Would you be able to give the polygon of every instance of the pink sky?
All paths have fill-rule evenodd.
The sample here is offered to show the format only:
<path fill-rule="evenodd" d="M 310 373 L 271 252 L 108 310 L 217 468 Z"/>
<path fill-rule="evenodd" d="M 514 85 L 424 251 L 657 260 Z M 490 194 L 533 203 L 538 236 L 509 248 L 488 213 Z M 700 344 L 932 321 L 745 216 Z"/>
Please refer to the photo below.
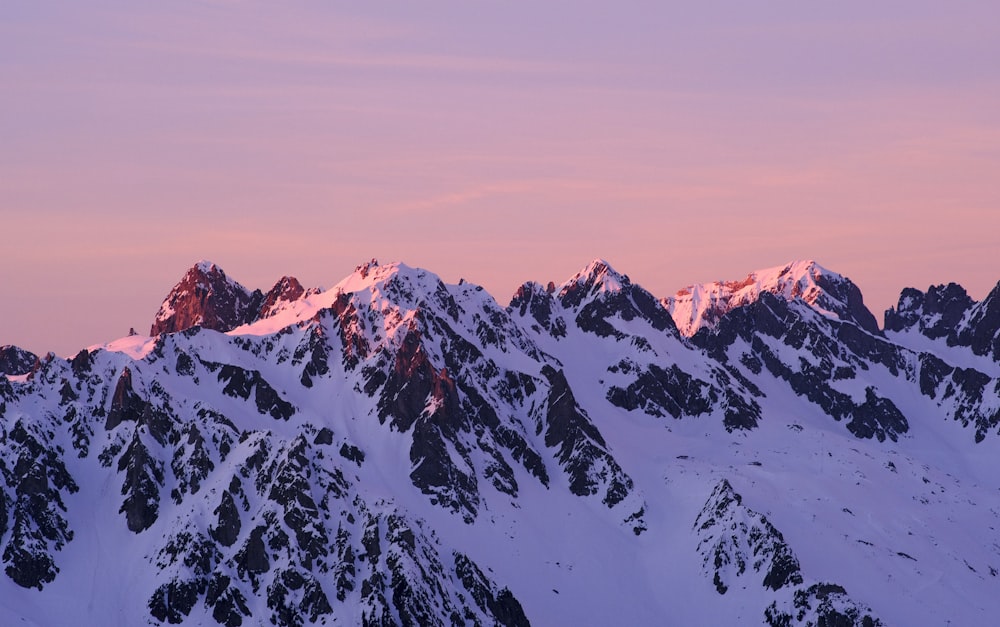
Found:
<path fill-rule="evenodd" d="M 164 295 L 194 261 L 209 258 L 246 286 L 266 288 L 287 273 L 310 285 L 330 286 L 371 257 L 428 268 L 449 282 L 463 278 L 484 285 L 503 305 L 523 280 L 563 281 L 595 257 L 603 257 L 659 297 L 694 282 L 739 278 L 755 269 L 809 257 L 857 282 L 878 319 L 903 289 L 956 280 L 979 299 L 1000 280 L 1000 11 L 996 2 L 842 2 L 820 8 L 790 1 L 751 6 L 737 2 L 360 3 L 219 1 L 43 3 L 13 0 L 0 7 L 0 343 L 65 354 L 148 327 Z"/>

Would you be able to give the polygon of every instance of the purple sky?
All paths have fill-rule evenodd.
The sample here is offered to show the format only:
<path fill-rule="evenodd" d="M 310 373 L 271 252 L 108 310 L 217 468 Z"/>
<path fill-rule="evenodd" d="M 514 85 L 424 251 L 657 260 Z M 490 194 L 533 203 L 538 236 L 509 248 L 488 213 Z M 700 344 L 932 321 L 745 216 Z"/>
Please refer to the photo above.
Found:
<path fill-rule="evenodd" d="M 65 355 L 149 326 L 163 296 L 196 260 L 210 258 L 247 286 L 266 288 L 287 273 L 310 285 L 330 286 L 371 257 L 428 268 L 449 282 L 463 278 L 484 285 L 503 304 L 524 280 L 562 281 L 597 256 L 661 297 L 690 283 L 743 277 L 751 270 L 809 257 L 857 282 L 878 319 L 903 288 L 956 280 L 981 299 L 1000 277 L 1000 4 L 993 2 L 616 2 L 192 2 L 48 2 L 5 0 L 0 6 L 0 341 Z"/>

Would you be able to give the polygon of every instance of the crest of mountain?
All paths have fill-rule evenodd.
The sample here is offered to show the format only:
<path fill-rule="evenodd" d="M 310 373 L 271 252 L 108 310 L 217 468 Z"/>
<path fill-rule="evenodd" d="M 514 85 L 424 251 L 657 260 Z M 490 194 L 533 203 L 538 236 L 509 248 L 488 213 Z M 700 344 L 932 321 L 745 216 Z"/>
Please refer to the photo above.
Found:
<path fill-rule="evenodd" d="M 879 333 L 877 321 L 864 304 L 860 289 L 848 279 L 824 268 L 814 261 L 808 260 L 756 271 L 739 281 L 722 281 L 689 286 L 662 300 L 683 335 L 692 336 L 703 327 L 714 328 L 725 314 L 732 310 L 756 301 L 764 292 L 779 296 L 789 301 L 799 299 L 825 315 L 856 323 L 870 333 Z"/>
<path fill-rule="evenodd" d="M 251 291 L 230 277 L 216 264 L 203 260 L 194 265 L 174 287 L 163 301 L 151 327 L 150 335 L 177 332 L 195 326 L 221 331 L 227 331 L 273 315 L 283 309 L 286 305 L 319 290 L 307 290 L 293 277 L 283 276 L 266 294 L 258 290 Z"/>
<path fill-rule="evenodd" d="M 919 334 L 933 340 L 943 339 L 948 346 L 968 347 L 974 355 L 989 357 L 993 362 L 1000 361 L 1000 283 L 980 302 L 973 301 L 962 286 L 954 283 L 932 286 L 925 292 L 908 287 L 901 293 L 897 306 L 885 311 L 885 327 L 887 332 Z"/>
<path fill-rule="evenodd" d="M 605 260 L 597 259 L 557 288 L 553 284 L 543 290 L 538 284 L 524 284 L 515 295 L 508 308 L 522 320 L 548 352 L 564 362 L 588 363 L 594 366 L 592 376 L 610 404 L 632 411 L 637 410 L 655 417 L 719 416 L 728 430 L 754 427 L 760 415 L 760 408 L 752 397 L 752 385 L 748 388 L 717 365 L 704 362 L 681 337 L 667 310 L 651 294 L 616 271 Z M 581 360 L 578 353 L 611 357 Z"/>
<path fill-rule="evenodd" d="M 8 345 L 0 346 L 0 375 L 26 375 L 39 365 L 39 358 L 32 353 L 16 346 Z"/>
<path fill-rule="evenodd" d="M 929 300 L 914 290 L 885 335 L 867 321 L 854 284 L 813 264 L 754 274 L 766 288 L 689 335 L 662 302 L 601 259 L 564 282 L 524 283 L 505 308 L 472 283 L 447 284 L 430 271 L 372 260 L 324 292 L 284 278 L 268 294 L 248 291 L 211 263 L 197 264 L 168 296 L 154 337 L 130 336 L 62 358 L 50 354 L 0 378 L 0 624 L 293 625 L 761 624 L 772 625 L 987 624 L 1000 610 L 994 590 L 1000 568 L 1000 495 L 995 450 L 1000 444 L 1000 361 L 959 338 L 990 336 L 992 304 L 966 301 L 955 287 Z"/>
<path fill-rule="evenodd" d="M 585 331 L 603 337 L 614 336 L 620 339 L 623 332 L 612 327 L 609 318 L 620 318 L 624 323 L 642 319 L 656 331 L 677 335 L 673 322 L 653 296 L 639 286 L 633 285 L 628 276 L 617 272 L 604 260 L 597 258 L 570 279 L 558 286 L 551 282 L 544 288 L 533 282 L 525 283 L 517 290 L 508 308 L 520 318 L 530 319 L 535 331 L 543 329 L 556 338 L 564 336 L 569 323 Z"/>

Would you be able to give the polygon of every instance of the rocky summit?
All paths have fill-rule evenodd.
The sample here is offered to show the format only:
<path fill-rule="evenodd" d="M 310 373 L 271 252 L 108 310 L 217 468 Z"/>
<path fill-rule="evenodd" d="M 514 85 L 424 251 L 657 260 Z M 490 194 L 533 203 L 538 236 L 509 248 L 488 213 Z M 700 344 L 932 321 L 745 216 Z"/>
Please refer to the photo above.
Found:
<path fill-rule="evenodd" d="M 369 261 L 329 290 L 309 289 L 287 276 L 266 292 L 246 289 L 211 262 L 198 262 L 168 294 L 147 336 L 131 335 L 65 358 L 0 347 L 0 624 L 19 625 L 707 625 L 990 625 L 1000 606 L 1000 286 L 978 303 L 958 285 L 906 288 L 880 328 L 854 282 L 809 260 L 758 271 L 743 279 L 688 287 L 668 298 L 654 296 L 601 259 L 562 283 L 524 283 L 505 307 L 474 283 L 446 284 L 429 271 Z"/>

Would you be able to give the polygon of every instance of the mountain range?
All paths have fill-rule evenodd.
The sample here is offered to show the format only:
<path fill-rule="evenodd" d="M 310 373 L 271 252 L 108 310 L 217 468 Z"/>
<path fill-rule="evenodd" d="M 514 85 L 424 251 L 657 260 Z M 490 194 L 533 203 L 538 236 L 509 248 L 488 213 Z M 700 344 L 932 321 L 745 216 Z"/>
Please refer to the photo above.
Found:
<path fill-rule="evenodd" d="M 447 284 L 429 271 L 372 260 L 326 291 L 285 276 L 267 291 L 247 289 L 210 261 L 196 263 L 164 299 L 147 335 L 133 334 L 64 358 L 0 346 L 0 623 L 14 625 L 744 625 L 986 625 L 1000 615 L 1000 438 L 1000 285 L 978 303 L 955 283 L 903 291 L 880 327 L 854 282 L 809 260 L 753 272 L 744 279 L 691 286 L 658 299 L 599 259 L 563 283 L 523 283 L 506 306 L 473 283 Z"/>

